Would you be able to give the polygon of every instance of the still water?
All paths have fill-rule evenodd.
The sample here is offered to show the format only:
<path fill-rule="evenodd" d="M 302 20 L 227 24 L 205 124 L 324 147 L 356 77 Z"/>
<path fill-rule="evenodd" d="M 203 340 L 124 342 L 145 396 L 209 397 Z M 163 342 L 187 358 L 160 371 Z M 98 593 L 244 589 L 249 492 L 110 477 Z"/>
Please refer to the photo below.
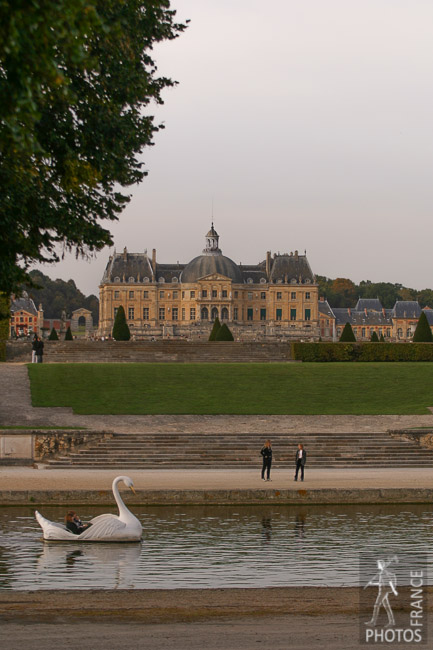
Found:
<path fill-rule="evenodd" d="M 30 508 L 0 508 L 0 588 L 25 590 L 46 589 L 92 589 L 201 588 L 291 586 L 353 586 L 358 584 L 358 559 L 360 551 L 384 554 L 426 554 L 433 549 L 433 505 L 372 506 L 252 506 L 138 507 L 133 510 L 143 524 L 143 542 L 132 544 L 107 544 L 49 543 L 41 541 L 41 531 Z M 42 507 L 42 514 L 53 521 L 62 521 L 66 508 Z M 111 509 L 87 506 L 78 510 L 82 519 L 86 520 Z"/>

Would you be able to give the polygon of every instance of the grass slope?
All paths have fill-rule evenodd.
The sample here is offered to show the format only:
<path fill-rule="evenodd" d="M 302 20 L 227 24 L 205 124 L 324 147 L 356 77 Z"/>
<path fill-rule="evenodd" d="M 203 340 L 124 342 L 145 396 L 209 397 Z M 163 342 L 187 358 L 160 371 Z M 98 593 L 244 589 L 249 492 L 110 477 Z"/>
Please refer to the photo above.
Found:
<path fill-rule="evenodd" d="M 28 364 L 33 405 L 41 407 L 70 406 L 78 414 L 354 414 L 428 414 L 427 406 L 433 406 L 433 363 L 407 363 L 257 364 L 66 364 Z"/>

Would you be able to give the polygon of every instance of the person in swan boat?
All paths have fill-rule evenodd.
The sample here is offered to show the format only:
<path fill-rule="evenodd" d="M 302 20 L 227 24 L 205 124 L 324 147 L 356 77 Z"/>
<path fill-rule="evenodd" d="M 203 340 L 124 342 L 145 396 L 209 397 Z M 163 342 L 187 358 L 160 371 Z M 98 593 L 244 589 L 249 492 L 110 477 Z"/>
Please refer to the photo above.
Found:
<path fill-rule="evenodd" d="M 83 524 L 76 512 L 70 510 L 65 517 L 66 528 L 74 534 L 79 535 L 92 525 L 89 523 Z"/>

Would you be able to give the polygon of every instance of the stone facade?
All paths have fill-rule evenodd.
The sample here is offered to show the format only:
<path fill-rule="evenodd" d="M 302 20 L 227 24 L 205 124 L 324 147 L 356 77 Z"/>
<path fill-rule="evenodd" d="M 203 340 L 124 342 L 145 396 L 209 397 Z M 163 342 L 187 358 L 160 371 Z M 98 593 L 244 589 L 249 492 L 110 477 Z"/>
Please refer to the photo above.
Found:
<path fill-rule="evenodd" d="M 256 265 L 238 265 L 223 255 L 219 246 L 219 237 L 213 226 L 206 236 L 206 246 L 202 253 L 187 264 L 158 264 L 154 248 L 151 258 L 145 253 L 114 252 L 107 265 L 100 287 L 100 317 L 99 336 L 110 336 L 117 308 L 123 305 L 132 336 L 136 339 L 180 337 L 190 339 L 207 338 L 215 317 L 227 323 L 236 338 L 258 340 L 268 338 L 281 339 L 302 338 L 309 341 L 318 337 L 318 287 L 306 256 L 296 252 L 272 255 L 269 251 L 264 261 Z"/>

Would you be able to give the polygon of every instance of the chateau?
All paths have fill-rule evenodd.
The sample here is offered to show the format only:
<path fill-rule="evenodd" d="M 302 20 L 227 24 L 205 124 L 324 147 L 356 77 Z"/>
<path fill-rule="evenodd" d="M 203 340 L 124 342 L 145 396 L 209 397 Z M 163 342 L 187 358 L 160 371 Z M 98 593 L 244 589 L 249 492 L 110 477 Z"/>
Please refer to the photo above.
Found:
<path fill-rule="evenodd" d="M 118 307 L 123 305 L 131 333 L 135 339 L 183 337 L 190 339 L 207 338 L 215 317 L 228 324 L 235 338 L 255 340 L 268 339 L 318 339 L 319 333 L 318 287 L 306 256 L 297 252 L 272 255 L 268 250 L 265 260 L 255 265 L 239 265 L 223 254 L 219 246 L 219 236 L 213 225 L 205 237 L 205 249 L 187 264 L 159 264 L 154 249 L 151 258 L 145 253 L 116 252 L 110 257 L 100 285 L 100 312 L 99 335 L 110 336 Z"/>

